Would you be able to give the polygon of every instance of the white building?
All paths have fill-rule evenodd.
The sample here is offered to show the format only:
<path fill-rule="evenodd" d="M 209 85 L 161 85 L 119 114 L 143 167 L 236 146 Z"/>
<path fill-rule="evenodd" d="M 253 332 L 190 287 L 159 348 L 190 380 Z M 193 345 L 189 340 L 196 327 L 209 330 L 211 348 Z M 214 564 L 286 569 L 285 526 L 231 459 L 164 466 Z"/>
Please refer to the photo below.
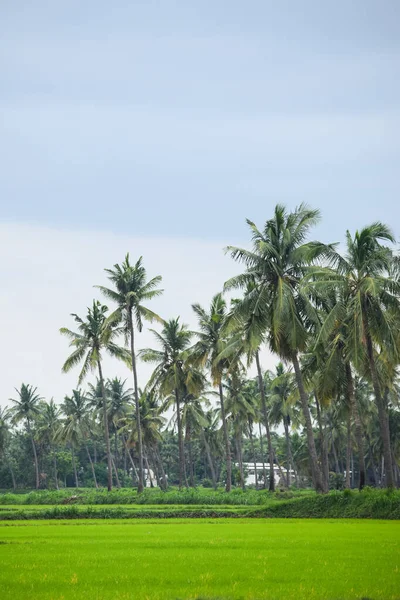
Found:
<path fill-rule="evenodd" d="M 256 477 L 259 485 L 264 485 L 264 472 L 263 463 L 242 463 L 246 474 L 245 479 L 245 486 L 256 485 Z M 286 483 L 282 478 L 281 471 L 286 478 L 287 474 L 287 470 L 283 467 L 279 468 L 275 463 L 273 466 L 275 485 L 282 485 Z M 270 471 L 270 463 L 266 463 L 264 464 L 267 481 L 268 482 Z M 294 481 L 295 474 L 292 468 L 289 472 L 291 483 Z"/>

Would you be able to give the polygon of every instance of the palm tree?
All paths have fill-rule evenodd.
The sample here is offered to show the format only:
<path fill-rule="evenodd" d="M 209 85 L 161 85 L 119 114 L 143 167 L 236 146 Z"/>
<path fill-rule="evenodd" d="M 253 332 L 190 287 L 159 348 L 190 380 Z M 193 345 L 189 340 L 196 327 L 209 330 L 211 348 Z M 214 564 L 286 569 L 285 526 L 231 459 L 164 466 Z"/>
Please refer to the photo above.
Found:
<path fill-rule="evenodd" d="M 154 466 L 158 483 L 163 489 L 167 489 L 167 480 L 158 447 L 162 439 L 162 430 L 165 424 L 166 420 L 161 414 L 161 408 L 155 393 L 151 392 L 144 392 L 140 391 L 140 414 L 143 439 L 144 452 L 148 473 L 150 476 L 149 459 L 150 458 Z"/>
<path fill-rule="evenodd" d="M 226 315 L 226 303 L 221 293 L 217 293 L 213 298 L 208 312 L 198 304 L 191 305 L 198 319 L 198 325 L 200 330 L 197 334 L 198 340 L 191 350 L 191 360 L 193 360 L 195 365 L 203 367 L 208 366 L 210 370 L 213 385 L 218 387 L 220 403 L 221 417 L 223 431 L 225 444 L 225 454 L 227 478 L 226 481 L 226 491 L 231 491 L 232 479 L 231 452 L 227 421 L 224 401 L 223 384 L 223 375 L 231 365 L 231 363 L 228 358 L 223 357 L 223 352 L 228 345 L 227 337 L 224 331 L 224 322 Z"/>
<path fill-rule="evenodd" d="M 130 339 L 131 366 L 133 375 L 138 446 L 139 472 L 138 493 L 142 492 L 144 486 L 143 473 L 143 461 L 142 438 L 140 427 L 140 419 L 139 390 L 135 349 L 135 335 L 134 320 L 139 333 L 143 327 L 143 320 L 163 322 L 160 317 L 142 304 L 147 301 L 162 294 L 163 290 L 156 289 L 162 279 L 159 275 L 148 281 L 146 271 L 142 263 L 142 257 L 132 266 L 127 253 L 123 265 L 115 264 L 113 269 L 104 269 L 108 274 L 108 279 L 114 284 L 114 290 L 103 286 L 97 286 L 106 297 L 114 301 L 119 306 L 110 317 L 111 322 L 122 323 L 126 337 Z"/>
<path fill-rule="evenodd" d="M 378 352 L 383 350 L 388 363 L 399 364 L 399 339 L 398 335 L 400 307 L 400 284 L 397 270 L 398 266 L 392 251 L 385 243 L 395 243 L 394 236 L 386 225 L 377 222 L 355 233 L 353 238 L 348 231 L 346 235 L 347 248 L 345 257 L 336 255 L 336 270 L 331 272 L 330 283 L 339 290 L 339 299 L 326 318 L 328 325 L 325 330 L 332 331 L 332 326 L 338 319 L 343 320 L 347 319 L 348 327 L 348 338 L 346 348 L 347 360 L 353 363 L 359 372 L 368 374 L 372 384 L 379 417 L 379 422 L 383 446 L 387 487 L 393 487 L 394 483 L 389 427 L 384 395 L 385 383 L 380 380 L 378 362 Z"/>
<path fill-rule="evenodd" d="M 226 412 L 229 416 L 231 421 L 235 443 L 240 475 L 240 485 L 244 490 L 245 484 L 244 478 L 243 463 L 242 440 L 246 429 L 248 431 L 249 419 L 254 418 L 256 414 L 251 402 L 248 401 L 248 397 L 244 391 L 244 382 L 238 369 L 236 369 L 228 375 L 224 388 L 226 389 Z"/>
<path fill-rule="evenodd" d="M 266 332 L 271 350 L 285 360 L 290 360 L 293 365 L 306 427 L 307 439 L 313 483 L 317 491 L 326 491 L 318 461 L 308 400 L 299 361 L 299 354 L 306 350 L 310 333 L 318 324 L 318 312 L 311 300 L 317 293 L 312 281 L 308 282 L 307 294 L 302 287 L 303 280 L 315 262 L 331 256 L 334 247 L 317 242 L 304 242 L 311 227 L 319 221 L 319 211 L 310 209 L 302 204 L 291 213 L 287 213 L 283 206 L 276 205 L 273 218 L 267 221 L 261 232 L 252 221 L 247 220 L 252 233 L 253 249 L 249 250 L 235 247 L 227 247 L 233 259 L 245 263 L 246 271 L 226 282 L 225 289 L 254 287 L 253 291 L 245 296 L 242 307 L 243 314 L 250 317 L 253 312 L 257 317 L 261 328 L 259 337 Z"/>
<path fill-rule="evenodd" d="M 112 429 L 114 434 L 114 459 L 116 467 L 118 462 L 118 434 L 122 423 L 129 412 L 132 399 L 132 389 L 126 389 L 126 380 L 122 380 L 121 378 L 116 377 L 111 380 L 109 379 L 106 384 L 106 388 L 108 393 L 108 413 L 109 425 Z"/>
<path fill-rule="evenodd" d="M 285 368 L 283 364 L 279 362 L 276 367 L 275 374 L 275 378 L 270 382 L 269 413 L 271 423 L 277 425 L 283 424 L 284 428 L 286 444 L 287 461 L 287 484 L 290 488 L 290 469 L 294 470 L 296 482 L 297 482 L 297 472 L 294 464 L 291 447 L 290 428 L 293 420 L 298 424 L 298 417 L 296 413 L 296 408 L 293 403 L 294 381 L 293 373 Z"/>
<path fill-rule="evenodd" d="M 73 390 L 71 396 L 65 396 L 61 409 L 64 414 L 67 418 L 64 425 L 64 438 L 71 442 L 73 448 L 78 446 L 79 442 L 82 440 L 88 457 L 91 468 L 93 480 L 96 488 L 98 488 L 98 485 L 92 458 L 87 444 L 87 440 L 90 429 L 89 425 L 88 398 L 83 394 L 81 390 Z"/>
<path fill-rule="evenodd" d="M 222 454 L 222 443 L 219 426 L 220 421 L 219 418 L 220 417 L 218 409 L 212 408 L 204 413 L 206 424 L 200 428 L 200 439 L 206 453 L 207 461 L 210 469 L 211 477 L 214 489 L 217 489 L 217 475 L 213 458 L 214 457 Z"/>
<path fill-rule="evenodd" d="M 107 307 L 94 300 L 92 307 L 88 309 L 85 321 L 76 314 L 72 315 L 78 327 L 78 333 L 62 327 L 59 332 L 71 339 L 70 345 L 74 350 L 65 362 L 62 369 L 66 373 L 83 361 L 83 365 L 77 382 L 81 384 L 89 372 L 97 369 L 101 388 L 103 411 L 104 433 L 106 446 L 108 473 L 108 491 L 112 490 L 112 465 L 108 424 L 107 405 L 105 385 L 102 368 L 102 360 L 103 352 L 126 362 L 131 360 L 126 350 L 117 345 L 114 340 L 120 334 L 120 330 L 111 322 L 107 318 Z"/>
<path fill-rule="evenodd" d="M 179 486 L 187 485 L 185 464 L 183 435 L 181 417 L 181 405 L 186 392 L 197 393 L 202 389 L 203 381 L 199 374 L 190 369 L 187 364 L 188 350 L 193 334 L 185 325 L 179 323 L 179 317 L 165 322 L 161 333 L 151 330 L 159 344 L 160 349 L 147 348 L 140 351 L 139 355 L 142 360 L 156 365 L 148 383 L 148 388 L 157 392 L 161 398 L 167 398 L 173 394 L 176 406 L 176 414 L 178 434 L 179 462 Z"/>
<path fill-rule="evenodd" d="M 55 445 L 57 438 L 57 434 L 60 427 L 60 410 L 52 398 L 49 402 L 45 402 L 41 403 L 41 408 L 39 416 L 38 431 L 40 437 L 48 446 L 53 456 L 53 466 L 54 470 L 53 475 L 56 489 L 59 489 L 58 480 L 58 476 L 57 459 Z"/>
<path fill-rule="evenodd" d="M 40 413 L 40 402 L 42 399 L 37 392 L 37 388 L 32 386 L 33 385 L 22 384 L 19 390 L 15 388 L 18 395 L 18 399 L 9 399 L 14 405 L 11 410 L 13 424 L 17 424 L 24 420 L 31 442 L 34 460 L 35 470 L 36 489 L 39 489 L 40 485 L 38 459 L 36 447 L 32 430 L 32 422 L 37 418 Z"/>
<path fill-rule="evenodd" d="M 16 491 L 16 482 L 14 472 L 12 465 L 12 460 L 9 459 L 8 452 L 8 446 L 10 438 L 9 423 L 11 416 L 9 409 L 0 407 L 0 457 L 9 468 L 12 480 L 13 488 Z"/>

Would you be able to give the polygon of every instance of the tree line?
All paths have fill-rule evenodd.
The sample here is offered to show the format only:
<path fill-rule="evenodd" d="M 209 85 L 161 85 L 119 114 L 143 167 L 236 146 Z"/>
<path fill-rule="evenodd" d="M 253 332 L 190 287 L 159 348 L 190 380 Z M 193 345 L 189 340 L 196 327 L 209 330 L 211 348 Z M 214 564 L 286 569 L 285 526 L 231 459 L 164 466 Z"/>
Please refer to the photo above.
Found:
<path fill-rule="evenodd" d="M 311 485 L 324 494 L 331 486 L 400 485 L 400 457 L 398 373 L 400 358 L 400 271 L 394 236 L 385 224 L 376 222 L 352 235 L 347 231 L 345 251 L 341 252 L 338 245 L 309 240 L 310 231 L 320 218 L 319 212 L 302 205 L 290 212 L 279 204 L 260 230 L 250 220 L 251 248 L 227 247 L 226 252 L 243 267 L 241 273 L 227 281 L 208 306 L 192 305 L 198 326 L 192 331 L 176 317 L 165 321 L 146 305 L 162 293 L 160 276 L 148 279 L 142 258 L 132 265 L 128 254 L 122 263 L 106 270 L 110 286 L 96 286 L 112 308 L 95 299 L 84 317 L 72 314 L 76 327 L 59 330 L 69 339 L 71 351 L 63 366 L 64 373 L 79 367 L 78 386 L 59 404 L 44 401 L 34 386 L 23 383 L 0 415 L 0 487 L 9 480 L 12 486 L 58 487 L 72 475 L 74 484 L 118 486 L 131 484 L 141 492 L 151 473 L 164 490 L 172 482 L 182 487 L 201 483 L 216 486 L 222 481 L 229 492 L 233 484 L 244 487 L 247 464 L 263 463 L 263 475 L 254 485 L 275 490 L 274 464 L 280 472 L 280 485 Z M 105 377 L 102 360 L 106 354 L 124 362 L 131 373 L 130 381 Z M 137 339 L 146 322 L 153 323 L 154 347 L 137 350 Z M 262 367 L 262 349 L 267 347 L 278 359 L 274 373 Z M 153 371 L 145 387 L 139 388 L 138 371 L 141 362 L 153 364 Z M 90 373 L 96 373 L 95 382 L 82 387 Z M 253 364 L 257 373 L 255 379 L 248 375 Z"/>

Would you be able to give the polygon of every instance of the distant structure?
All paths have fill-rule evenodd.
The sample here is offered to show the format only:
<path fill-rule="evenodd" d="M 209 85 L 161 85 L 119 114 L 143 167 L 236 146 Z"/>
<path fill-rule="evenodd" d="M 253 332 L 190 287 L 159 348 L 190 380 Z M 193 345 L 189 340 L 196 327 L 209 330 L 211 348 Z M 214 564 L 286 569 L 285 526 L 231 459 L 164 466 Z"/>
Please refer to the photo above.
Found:
<path fill-rule="evenodd" d="M 264 486 L 264 468 L 267 480 L 265 483 L 268 484 L 268 481 L 270 473 L 270 463 L 249 463 L 243 463 L 243 467 L 245 471 L 245 486 L 255 486 L 257 481 L 259 486 Z M 279 467 L 274 464 L 273 466 L 275 486 L 277 486 L 286 484 L 287 470 L 283 467 Z M 295 480 L 295 473 L 293 469 L 289 469 L 290 484 Z M 283 472 L 283 478 L 281 477 Z"/>

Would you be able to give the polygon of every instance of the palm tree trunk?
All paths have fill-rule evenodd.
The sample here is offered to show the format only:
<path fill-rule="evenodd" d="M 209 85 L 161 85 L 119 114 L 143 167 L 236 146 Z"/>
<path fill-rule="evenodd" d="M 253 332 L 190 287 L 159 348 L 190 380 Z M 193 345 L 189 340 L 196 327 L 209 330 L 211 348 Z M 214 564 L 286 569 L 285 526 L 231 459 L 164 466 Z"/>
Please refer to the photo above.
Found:
<path fill-rule="evenodd" d="M 335 442 L 332 435 L 331 434 L 332 446 L 332 452 L 334 457 L 335 465 L 335 471 L 337 474 L 341 473 L 341 471 L 339 463 L 338 456 L 336 451 Z"/>
<path fill-rule="evenodd" d="M 120 482 L 117 468 L 115 462 L 114 458 L 112 456 L 112 465 L 115 475 L 116 482 L 117 488 L 121 489 L 121 485 Z"/>
<path fill-rule="evenodd" d="M 154 486 L 152 478 L 149 464 L 148 460 L 147 453 L 144 453 L 144 459 L 146 466 L 148 476 L 150 484 L 150 487 L 153 488 Z"/>
<path fill-rule="evenodd" d="M 186 438 L 188 453 L 189 478 L 189 483 L 190 487 L 194 488 L 194 478 L 193 461 L 192 452 L 191 431 L 190 426 L 191 425 L 187 424 L 186 429 Z"/>
<path fill-rule="evenodd" d="M 179 391 L 176 387 L 175 392 L 176 408 L 177 418 L 178 440 L 179 467 L 179 488 L 181 489 L 183 485 L 188 486 L 186 475 L 185 460 L 184 447 L 181 418 L 180 409 Z"/>
<path fill-rule="evenodd" d="M 269 491 L 275 491 L 275 481 L 273 464 L 274 451 L 273 453 L 272 440 L 269 425 L 268 415 L 267 410 L 265 390 L 261 367 L 259 356 L 259 351 L 257 350 L 255 355 L 257 368 L 259 391 L 260 391 L 262 412 L 267 439 L 270 468 L 269 479 Z"/>
<path fill-rule="evenodd" d="M 266 472 L 265 461 L 263 443 L 263 439 L 261 427 L 261 422 L 259 422 L 259 430 L 260 448 L 262 460 L 263 472 L 263 489 L 266 489 L 266 485 L 267 477 Z"/>
<path fill-rule="evenodd" d="M 322 418 L 320 404 L 316 392 L 314 392 L 315 399 L 317 411 L 317 419 L 320 437 L 321 453 L 323 472 L 323 476 L 325 481 L 325 485 L 328 490 L 329 484 L 329 471 L 328 456 L 327 441 L 325 438 L 322 422 Z"/>
<path fill-rule="evenodd" d="M 12 466 L 11 462 L 8 459 L 7 461 L 7 465 L 9 469 L 12 481 L 13 489 L 13 491 L 15 491 L 17 486 L 16 485 L 15 475 Z"/>
<path fill-rule="evenodd" d="M 241 435 L 241 431 L 237 436 L 236 443 L 238 459 L 240 478 L 240 484 L 243 490 L 245 489 L 244 474 L 243 467 L 242 452 Z"/>
<path fill-rule="evenodd" d="M 365 485 L 366 477 L 363 437 L 362 426 L 358 407 L 355 398 L 353 378 L 350 363 L 346 361 L 345 369 L 346 367 L 347 387 L 348 401 L 353 413 L 355 424 L 355 434 L 358 452 L 359 466 L 359 489 L 362 490 Z"/>
<path fill-rule="evenodd" d="M 220 380 L 219 385 L 219 392 L 221 411 L 221 418 L 222 422 L 225 445 L 226 473 L 227 472 L 226 484 L 225 488 L 227 492 L 231 492 L 232 480 L 232 476 L 231 455 L 230 444 L 227 424 L 225 410 L 223 392 L 222 383 Z"/>
<path fill-rule="evenodd" d="M 255 480 L 255 485 L 257 491 L 258 489 L 258 484 L 257 469 L 256 462 L 257 464 L 255 453 L 253 435 L 251 418 L 248 419 L 249 435 L 251 448 L 251 452 L 253 457 L 254 468 Z"/>
<path fill-rule="evenodd" d="M 164 468 L 163 463 L 158 447 L 156 445 L 155 450 L 155 456 L 158 462 L 162 480 L 162 486 L 160 487 L 166 491 L 168 487 L 168 483 Z"/>
<path fill-rule="evenodd" d="M 351 473 L 350 475 L 351 467 L 351 415 L 350 410 L 347 416 L 347 432 L 346 455 L 346 474 L 345 487 L 350 490 L 351 484 L 351 479 L 350 481 Z"/>
<path fill-rule="evenodd" d="M 79 486 L 78 476 L 76 466 L 75 455 L 73 446 L 71 444 L 71 448 L 72 464 L 74 473 L 75 483 L 75 487 L 78 488 Z"/>
<path fill-rule="evenodd" d="M 206 453 L 207 459 L 209 466 L 211 474 L 214 489 L 217 489 L 217 480 L 214 466 L 213 461 L 211 455 L 210 447 L 206 438 L 203 428 L 201 428 L 201 432 L 202 438 Z"/>
<path fill-rule="evenodd" d="M 289 429 L 289 424 L 286 417 L 284 417 L 283 421 L 285 433 L 287 453 L 287 484 L 289 489 L 291 485 L 291 469 L 294 470 L 294 466 L 291 449 L 291 443 Z"/>
<path fill-rule="evenodd" d="M 105 386 L 104 381 L 101 364 L 100 360 L 98 360 L 98 366 L 99 378 L 101 386 L 102 397 L 103 413 L 104 431 L 106 447 L 107 463 L 107 469 L 108 491 L 112 491 L 112 461 L 110 443 L 109 429 L 108 425 L 107 406 Z"/>
<path fill-rule="evenodd" d="M 27 420 L 27 427 L 28 433 L 31 439 L 32 448 L 33 452 L 34 459 L 35 471 L 36 489 L 39 489 L 40 485 L 39 473 L 39 469 L 37 453 L 33 435 L 31 431 L 30 422 L 28 418 Z"/>
<path fill-rule="evenodd" d="M 296 380 L 299 391 L 303 414 L 304 416 L 306 428 L 309 457 L 312 476 L 314 486 L 317 492 L 326 493 L 328 490 L 322 479 L 322 475 L 318 463 L 318 459 L 316 450 L 312 424 L 307 395 L 304 386 L 303 379 L 299 364 L 297 353 L 293 352 L 292 360 L 295 372 Z"/>
<path fill-rule="evenodd" d="M 58 480 L 58 476 L 57 461 L 56 453 L 53 449 L 53 460 L 54 474 L 54 478 L 56 489 L 59 490 Z"/>
<path fill-rule="evenodd" d="M 131 352 L 132 368 L 134 383 L 135 410 L 136 416 L 136 423 L 138 443 L 139 476 L 138 485 L 138 493 L 142 492 L 144 487 L 143 466 L 143 449 L 141 425 L 140 414 L 139 394 L 138 387 L 138 382 L 134 338 L 134 331 L 132 315 L 132 310 L 129 306 L 128 308 L 130 335 L 130 348 Z"/>
<path fill-rule="evenodd" d="M 123 435 L 123 440 L 127 454 L 131 463 L 133 471 L 135 475 L 136 481 L 138 481 L 138 473 L 134 462 L 128 447 L 127 444 L 125 437 Z"/>
<path fill-rule="evenodd" d="M 378 411 L 380 430 L 383 443 L 383 447 L 385 463 L 386 477 L 386 487 L 394 487 L 393 472 L 390 439 L 390 434 L 386 407 L 382 395 L 376 366 L 373 345 L 371 335 L 369 329 L 368 319 L 365 305 L 362 306 L 362 316 L 363 326 L 370 372 L 374 391 L 375 399 L 377 405 Z"/>
<path fill-rule="evenodd" d="M 85 442 L 85 447 L 90 464 L 92 472 L 92 474 L 96 489 L 98 488 L 98 485 L 95 472 L 94 467 L 90 453 L 90 452 L 86 443 Z"/>

